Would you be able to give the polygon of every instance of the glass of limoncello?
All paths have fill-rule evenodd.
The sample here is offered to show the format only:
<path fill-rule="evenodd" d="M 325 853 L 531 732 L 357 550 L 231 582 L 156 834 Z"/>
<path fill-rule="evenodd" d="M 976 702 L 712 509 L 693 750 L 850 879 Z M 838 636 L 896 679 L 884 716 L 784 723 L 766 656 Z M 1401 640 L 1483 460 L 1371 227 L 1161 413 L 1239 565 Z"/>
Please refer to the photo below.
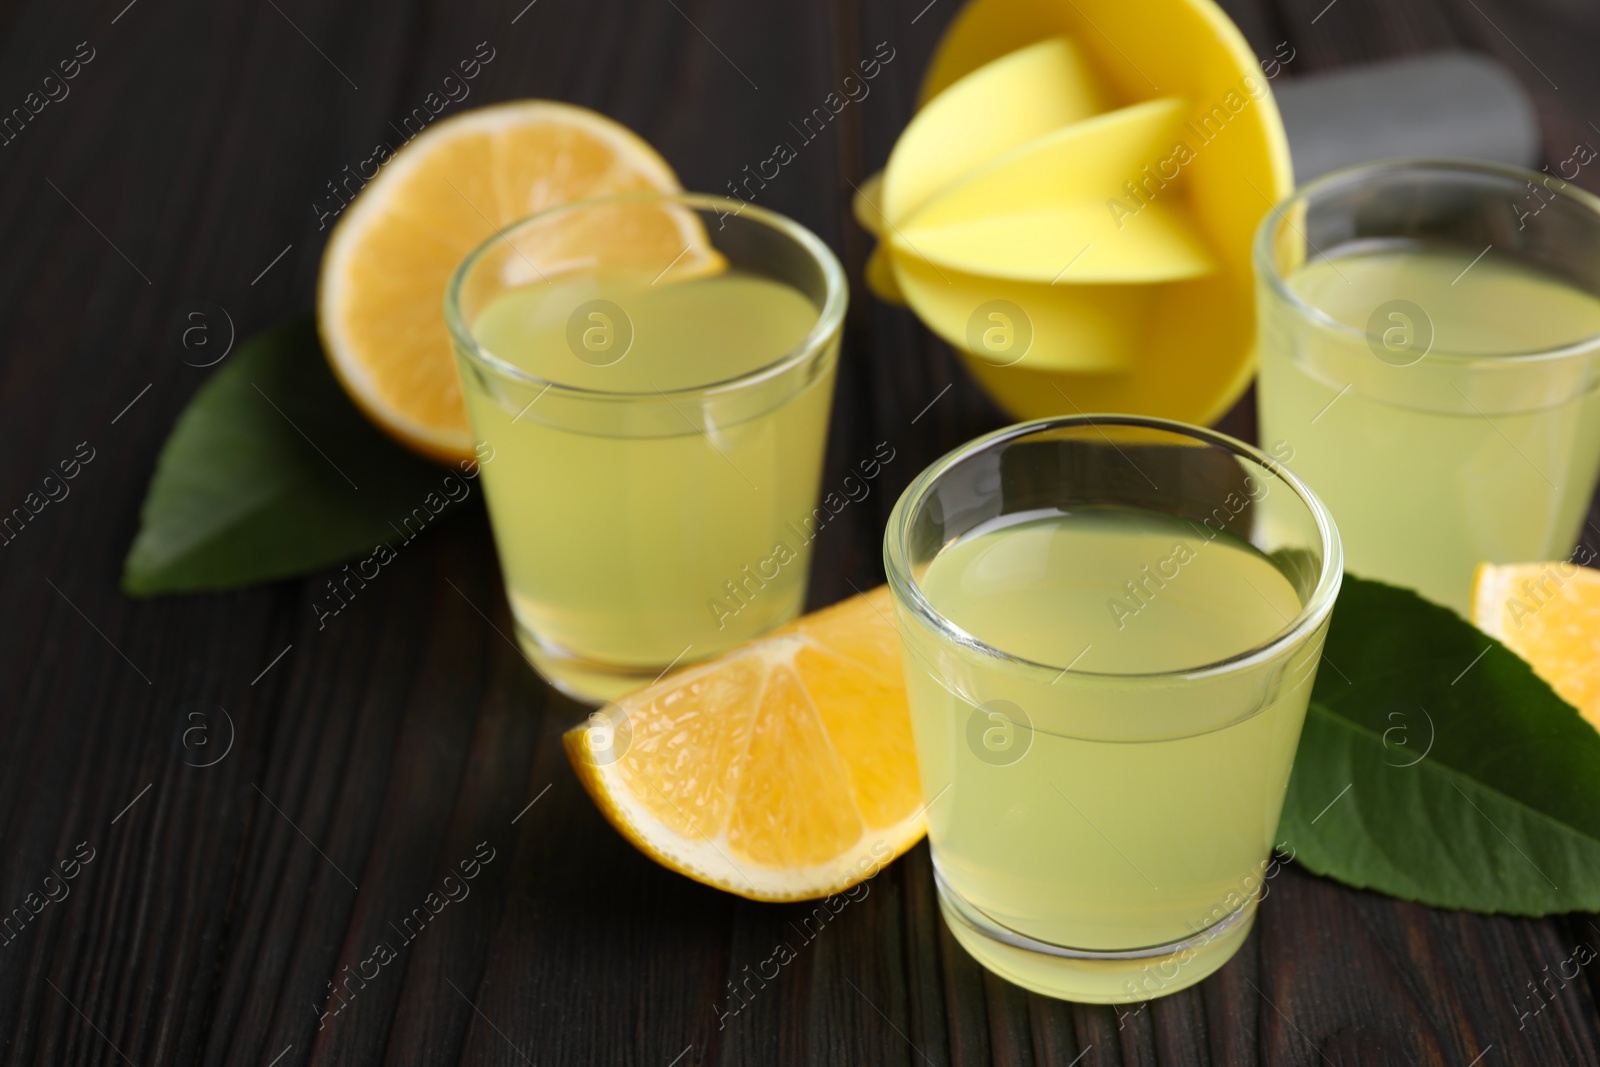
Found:
<path fill-rule="evenodd" d="M 1465 615 L 1477 564 L 1565 558 L 1578 538 L 1600 466 L 1600 202 L 1552 174 L 1467 162 L 1396 161 L 1363 166 L 1329 175 L 1300 190 L 1266 217 L 1256 237 L 1260 363 L 1259 400 L 1263 444 L 1314 486 L 1339 521 L 1351 572 L 1409 587 Z"/>
<path fill-rule="evenodd" d="M 1218 433 L 1163 420 L 1114 415 L 1055 418 L 1013 426 L 969 443 L 931 465 L 904 493 L 889 519 L 884 558 L 896 608 L 939 900 L 953 936 L 984 966 L 1021 986 L 1055 997 L 1099 1003 L 1150 999 L 1192 985 L 1227 962 L 1249 933 L 1269 870 L 1280 811 L 1342 569 L 1339 537 L 1328 512 L 1300 480 L 1262 453 Z"/>
<path fill-rule="evenodd" d="M 466 258 L 450 284 L 445 303 L 497 548 L 519 643 L 543 676 L 571 696 L 597 703 L 651 681 L 670 666 L 711 656 L 796 616 L 803 605 L 810 555 L 807 524 L 817 497 L 847 290 L 840 264 L 819 238 L 793 221 L 749 205 L 694 194 L 647 194 L 576 203 L 548 211 L 506 229 Z"/>

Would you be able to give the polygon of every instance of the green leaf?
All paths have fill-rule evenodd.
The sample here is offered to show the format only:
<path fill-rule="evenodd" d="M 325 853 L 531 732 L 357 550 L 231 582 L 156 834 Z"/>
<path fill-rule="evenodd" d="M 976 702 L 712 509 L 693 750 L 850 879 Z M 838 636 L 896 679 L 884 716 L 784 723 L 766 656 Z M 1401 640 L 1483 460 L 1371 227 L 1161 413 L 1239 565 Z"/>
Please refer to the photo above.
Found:
<path fill-rule="evenodd" d="M 142 509 L 141 527 L 125 563 L 122 588 L 133 596 L 226 589 L 313 572 L 369 552 L 379 544 L 404 542 L 454 507 L 447 485 L 466 481 L 404 450 L 377 430 L 350 401 L 327 366 L 310 316 L 247 339 L 199 391 L 179 418 L 162 451 Z"/>
<path fill-rule="evenodd" d="M 1355 886 L 1440 907 L 1531 916 L 1600 908 L 1600 736 L 1517 656 L 1452 613 L 1406 590 L 1347 575 L 1335 610 L 1286 801 L 1279 835 L 1308 869 Z"/>

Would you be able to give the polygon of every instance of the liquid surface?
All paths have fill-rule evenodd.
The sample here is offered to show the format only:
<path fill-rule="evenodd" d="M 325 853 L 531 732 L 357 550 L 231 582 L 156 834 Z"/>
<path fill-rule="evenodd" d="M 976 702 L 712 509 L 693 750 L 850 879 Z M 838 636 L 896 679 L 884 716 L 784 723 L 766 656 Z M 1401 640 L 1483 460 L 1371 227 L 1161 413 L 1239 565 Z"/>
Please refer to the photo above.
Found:
<path fill-rule="evenodd" d="M 1162 671 L 1211 663 L 1259 646 L 1281 632 L 1302 608 L 1293 587 L 1267 556 L 1241 540 L 1154 513 L 1108 509 L 1034 518 L 958 540 L 929 563 L 919 582 L 935 609 L 992 646 L 1072 670 L 1019 677 L 980 655 L 903 621 L 906 672 L 934 860 L 947 888 L 998 925 L 1047 944 L 1094 951 L 1145 948 L 1189 938 L 1242 909 L 1260 891 L 1315 668 L 1316 635 L 1288 644 L 1259 663 L 1206 681 L 1108 677 L 1081 672 Z M 1086 1000 L 1142 999 L 1193 983 L 1231 956 L 1248 921 L 1157 975 L 1157 959 L 1126 964 L 1079 963 L 1015 949 L 960 928 L 956 935 L 983 963 L 1034 990 Z"/>
<path fill-rule="evenodd" d="M 1324 499 L 1341 531 L 1349 571 L 1411 588 L 1462 613 L 1467 612 L 1473 573 L 1479 563 L 1565 558 L 1575 542 L 1600 465 L 1600 401 L 1590 387 L 1594 356 L 1540 364 L 1492 361 L 1469 367 L 1441 359 L 1442 354 L 1488 355 L 1529 352 L 1565 345 L 1600 333 L 1600 299 L 1490 251 L 1474 264 L 1475 250 L 1382 249 L 1314 260 L 1289 277 L 1289 287 L 1342 322 L 1364 331 L 1377 312 L 1378 343 L 1310 329 L 1276 299 L 1263 292 L 1260 381 L 1262 440 Z M 1383 349 L 1381 332 L 1393 325 L 1401 342 L 1418 323 L 1387 318 L 1384 305 L 1400 298 L 1423 310 L 1434 337 L 1429 351 Z"/>
<path fill-rule="evenodd" d="M 1239 541 L 1210 552 L 1205 527 L 1155 513 L 1090 510 L 1066 518 L 1046 517 L 967 537 L 939 553 L 920 582 L 929 601 L 957 625 L 990 646 L 1036 663 L 1107 673 L 1149 673 L 1200 667 L 1260 645 L 1285 628 L 1301 608 L 1293 587 L 1272 563 Z"/>
<path fill-rule="evenodd" d="M 800 343 L 819 312 L 800 292 L 767 279 L 726 274 L 653 287 L 625 278 L 512 291 L 484 308 L 474 335 L 494 353 L 541 377 L 593 390 L 638 394 L 618 403 L 540 397 L 542 387 L 500 383 L 463 366 L 464 391 L 475 432 L 494 453 L 481 467 L 496 543 L 520 640 L 542 672 L 590 698 L 608 698 L 646 682 L 671 662 L 689 663 L 733 646 L 798 614 L 804 597 L 832 385 L 833 354 L 815 378 L 770 391 L 728 423 L 692 397 L 662 398 L 655 391 L 719 381 L 771 363 Z M 624 307 L 635 333 L 625 355 L 610 366 L 596 366 L 574 354 L 566 324 L 574 308 L 596 298 Z M 597 681 L 593 671 L 571 665 L 571 658 L 624 672 L 615 682 Z M 583 328 L 616 329 L 615 312 L 608 323 L 585 318 Z"/>
<path fill-rule="evenodd" d="M 818 310 L 800 291 L 762 276 L 732 270 L 702 279 L 652 285 L 649 278 L 611 277 L 565 279 L 506 292 L 484 307 L 473 326 L 474 337 L 494 355 L 542 379 L 579 388 L 613 392 L 652 393 L 723 382 L 771 364 L 801 344 L 818 318 Z M 611 310 L 589 306 L 596 301 L 606 301 L 622 311 L 624 320 Z M 579 329 L 571 330 L 575 315 Z"/>
<path fill-rule="evenodd" d="M 1470 250 L 1425 246 L 1395 246 L 1358 254 L 1313 258 L 1291 275 L 1287 283 L 1305 302 L 1346 325 L 1365 332 L 1374 309 L 1389 300 L 1408 300 L 1424 311 L 1432 323 L 1432 352 L 1480 356 L 1526 353 L 1560 347 L 1600 334 L 1600 299 L 1491 249 L 1479 258 Z"/>

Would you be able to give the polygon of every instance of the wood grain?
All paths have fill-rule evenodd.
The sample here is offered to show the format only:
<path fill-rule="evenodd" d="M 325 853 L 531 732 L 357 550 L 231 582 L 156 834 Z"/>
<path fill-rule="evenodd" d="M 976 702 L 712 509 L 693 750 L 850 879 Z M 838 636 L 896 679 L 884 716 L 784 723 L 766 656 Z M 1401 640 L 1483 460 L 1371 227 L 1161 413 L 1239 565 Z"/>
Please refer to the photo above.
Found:
<path fill-rule="evenodd" d="M 496 50 L 467 103 L 533 95 L 570 100 L 616 116 L 659 146 L 691 187 L 725 192 L 882 41 L 895 50 L 878 79 L 761 192 L 758 201 L 809 225 L 842 255 L 853 289 L 824 479 L 831 484 L 882 441 L 896 450 L 871 492 L 819 536 L 810 603 L 825 604 L 882 580 L 878 541 L 891 503 L 919 469 L 951 446 L 1006 421 L 910 313 L 869 299 L 860 282 L 869 241 L 848 217 L 853 186 L 882 164 L 913 108 L 918 76 L 957 0 L 742 4 L 731 0 L 401 0 L 378 2 L 0 1 L 0 108 L 15 105 L 84 40 L 95 50 L 64 100 L 47 106 L 0 154 L 0 509 L 12 507 L 83 440 L 97 458 L 0 556 L 0 909 L 15 907 L 83 842 L 94 857 L 0 954 L 0 1061 L 17 1064 L 640 1064 L 1171 1065 L 1600 1063 L 1593 976 L 1551 979 L 1579 942 L 1600 945 L 1591 916 L 1529 921 L 1439 912 L 1343 888 L 1288 866 L 1274 881 L 1255 933 L 1235 960 L 1200 986 L 1147 1005 L 1096 1009 L 1027 994 L 985 973 L 959 948 L 939 920 L 925 845 L 874 879 L 866 897 L 807 927 L 813 907 L 753 905 L 672 875 L 629 848 L 594 811 L 568 769 L 557 738 L 583 711 L 538 683 L 514 647 L 486 521 L 475 508 L 414 545 L 322 630 L 311 610 L 315 578 L 226 595 L 128 601 L 115 584 L 155 456 L 174 418 L 208 373 L 183 364 L 173 326 L 194 307 L 224 307 L 243 336 L 310 306 L 323 238 L 313 200 L 482 41 Z M 1600 15 L 1570 0 L 1339 0 L 1333 5 L 1237 0 L 1226 5 L 1260 55 L 1286 40 L 1298 51 L 1288 75 L 1452 44 L 1496 53 L 1533 92 L 1554 158 L 1591 135 Z M 759 974 L 780 942 L 796 956 L 774 979 Z M 1249 398 L 1223 424 L 1247 436 L 1255 426 Z M 429 893 L 458 897 L 433 914 Z"/>

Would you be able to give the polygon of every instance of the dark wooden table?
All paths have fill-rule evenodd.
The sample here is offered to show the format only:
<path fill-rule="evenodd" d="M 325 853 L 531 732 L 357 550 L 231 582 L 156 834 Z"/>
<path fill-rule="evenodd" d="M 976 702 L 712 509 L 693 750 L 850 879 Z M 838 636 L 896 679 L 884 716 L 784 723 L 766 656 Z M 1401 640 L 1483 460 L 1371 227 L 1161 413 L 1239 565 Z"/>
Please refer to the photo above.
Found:
<path fill-rule="evenodd" d="M 583 103 L 624 121 L 660 148 L 690 187 L 721 192 L 884 41 L 895 56 L 870 88 L 762 192 L 760 201 L 816 229 L 848 265 L 854 290 L 829 452 L 830 482 L 881 440 L 897 451 L 872 493 L 819 537 L 810 600 L 820 606 L 881 580 L 879 541 L 890 503 L 926 461 L 1004 420 L 909 313 L 869 300 L 859 278 L 868 239 L 847 217 L 851 185 L 880 165 L 910 112 L 919 71 L 959 0 L 536 0 L 353 0 L 338 5 L 301 0 L 3 0 L 0 108 L 19 106 L 61 60 L 81 60 L 70 88 L 0 146 L 0 510 L 17 504 L 84 441 L 95 455 L 77 479 L 0 553 L 0 912 L 18 906 L 64 858 L 82 860 L 67 890 L 0 950 L 0 1058 L 9 1063 L 189 1064 L 436 1063 L 701 1065 L 706 1064 L 1543 1064 L 1600 1062 L 1594 970 L 1570 977 L 1577 945 L 1600 946 L 1600 925 L 1584 916 L 1533 922 L 1441 912 L 1347 889 L 1290 868 L 1276 878 L 1252 938 L 1232 963 L 1198 987 L 1139 1008 L 1085 1008 L 1028 994 L 979 970 L 940 925 L 925 846 L 893 865 L 734 1014 L 727 985 L 789 938 L 801 909 L 744 902 L 656 868 L 604 824 L 574 780 L 557 738 L 582 713 L 543 686 L 500 633 L 510 629 L 485 517 L 473 509 L 418 543 L 321 632 L 314 623 L 314 578 L 234 594 L 129 601 L 116 584 L 154 458 L 175 416 L 209 372 L 183 365 L 171 325 L 194 307 L 224 308 L 244 334 L 310 306 L 323 238 L 313 206 L 325 186 L 483 42 L 495 51 L 466 105 L 536 95 Z M 1552 161 L 1600 135 L 1600 9 L 1590 0 L 1234 0 L 1228 6 L 1262 57 L 1287 40 L 1298 54 L 1288 76 L 1370 58 L 1457 44 L 1498 54 L 1535 95 Z M 475 854 L 484 861 L 467 894 L 407 941 L 396 925 Z M 364 968 L 379 940 L 400 950 L 324 1020 L 329 982 Z M 1251 433 L 1248 400 L 1226 425 Z"/>

